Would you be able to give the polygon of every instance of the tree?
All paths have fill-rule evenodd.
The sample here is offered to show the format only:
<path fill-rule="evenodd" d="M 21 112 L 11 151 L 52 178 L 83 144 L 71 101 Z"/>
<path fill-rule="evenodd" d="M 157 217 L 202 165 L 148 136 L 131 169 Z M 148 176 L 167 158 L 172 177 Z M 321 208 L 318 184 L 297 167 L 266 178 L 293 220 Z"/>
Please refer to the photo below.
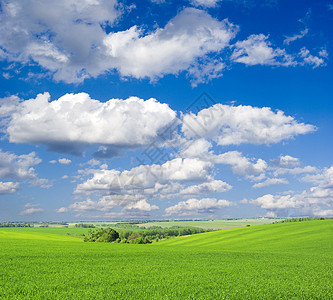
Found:
<path fill-rule="evenodd" d="M 96 231 L 93 231 L 89 230 L 87 236 L 85 236 L 84 241 L 87 242 L 113 242 L 119 239 L 119 233 L 113 229 L 109 227 L 105 228 L 101 228 Z"/>

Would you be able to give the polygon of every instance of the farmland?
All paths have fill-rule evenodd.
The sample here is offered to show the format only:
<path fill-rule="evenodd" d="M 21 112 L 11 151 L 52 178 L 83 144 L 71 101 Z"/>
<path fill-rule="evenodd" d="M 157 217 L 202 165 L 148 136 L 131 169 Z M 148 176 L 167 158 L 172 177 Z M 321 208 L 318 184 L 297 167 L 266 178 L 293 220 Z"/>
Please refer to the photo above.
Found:
<path fill-rule="evenodd" d="M 67 235 L 60 231 L 51 233 L 53 228 L 28 228 L 0 229 L 0 299 L 7 299 L 278 299 L 332 299 L 332 286 L 333 220 L 318 220 L 294 223 L 271 224 L 230 229 L 174 238 L 147 245 L 96 243 L 85 243 L 79 238 Z M 69 228 L 78 230 L 88 230 L 83 228 Z M 58 228 L 63 231 L 68 228 Z"/>

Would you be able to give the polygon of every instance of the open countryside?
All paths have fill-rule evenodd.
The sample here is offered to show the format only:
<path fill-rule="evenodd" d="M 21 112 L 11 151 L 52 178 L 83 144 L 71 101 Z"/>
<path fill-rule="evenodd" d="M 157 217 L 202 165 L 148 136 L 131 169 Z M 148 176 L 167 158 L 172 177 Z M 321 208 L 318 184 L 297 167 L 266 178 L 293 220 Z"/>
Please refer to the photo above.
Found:
<path fill-rule="evenodd" d="M 208 232 L 182 237 L 176 237 L 142 245 L 111 243 L 84 243 L 82 238 L 66 235 L 64 231 L 55 233 L 52 228 L 27 228 L 0 229 L 0 299 L 332 299 L 333 237 L 333 219 L 296 222 L 277 223 Z M 69 228 L 77 232 L 87 228 Z"/>

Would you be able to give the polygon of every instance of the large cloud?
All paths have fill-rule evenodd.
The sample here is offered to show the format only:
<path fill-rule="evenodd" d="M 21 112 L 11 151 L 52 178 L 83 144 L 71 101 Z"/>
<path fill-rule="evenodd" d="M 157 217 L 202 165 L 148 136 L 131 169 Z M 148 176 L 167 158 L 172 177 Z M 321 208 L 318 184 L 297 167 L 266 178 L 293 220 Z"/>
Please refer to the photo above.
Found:
<path fill-rule="evenodd" d="M 226 20 L 217 20 L 204 11 L 194 8 L 184 8 L 162 28 L 152 28 L 133 26 L 126 30 L 116 31 L 116 22 L 121 20 L 120 16 L 131 9 L 115 0 L 83 1 L 65 0 L 54 1 L 50 0 L 39 1 L 35 0 L 5 0 L 1 2 L 0 21 L 0 59 L 27 65 L 37 64 L 45 70 L 57 81 L 61 80 L 70 83 L 82 82 L 87 78 L 96 77 L 104 73 L 117 70 L 122 77 L 148 78 L 154 80 L 169 74 L 177 74 L 183 71 L 190 77 L 193 85 L 221 76 L 225 67 L 235 62 L 251 65 L 293 66 L 302 65 L 323 66 L 327 57 L 311 55 L 308 49 L 302 48 L 297 54 L 288 54 L 285 49 L 274 47 L 264 34 L 251 35 L 245 40 L 231 43 L 239 28 Z M 215 7 L 218 1 L 191 0 L 192 5 L 203 7 Z M 12 75 L 8 69 L 3 76 L 9 79 Z"/>
<path fill-rule="evenodd" d="M 150 194 L 158 192 L 173 181 L 188 182 L 199 182 L 212 180 L 212 165 L 210 162 L 202 161 L 198 159 L 185 159 L 177 158 L 160 165 L 142 165 L 134 168 L 128 171 L 126 170 L 122 172 L 115 170 L 92 170 L 93 177 L 78 185 L 75 192 L 78 193 L 92 193 L 96 192 L 107 193 L 121 193 L 129 191 L 131 192 L 134 189 L 144 189 L 146 194 Z"/>
<path fill-rule="evenodd" d="M 6 127 L 10 142 L 19 143 L 42 144 L 55 151 L 79 154 L 89 145 L 103 145 L 117 149 L 148 145 L 162 129 L 175 119 L 176 113 L 165 104 L 161 104 L 154 99 L 144 101 L 136 97 L 132 97 L 125 100 L 113 99 L 104 103 L 90 98 L 88 94 L 83 93 L 75 94 L 67 94 L 56 100 L 49 103 L 50 95 L 47 93 L 39 95 L 34 99 L 22 102 L 16 106 L 16 110 L 11 115 L 11 119 Z"/>
<path fill-rule="evenodd" d="M 193 67 L 195 68 L 198 63 L 197 59 L 203 57 L 212 52 L 219 52 L 229 45 L 230 40 L 234 37 L 238 28 L 226 20 L 220 21 L 214 19 L 204 11 L 191 8 L 187 8 L 182 11 L 162 29 L 158 29 L 151 34 L 145 35 L 138 27 L 134 26 L 126 31 L 110 33 L 104 41 L 104 43 L 109 50 L 108 53 L 114 60 L 114 64 L 123 76 L 132 76 L 138 78 L 148 77 L 152 79 L 168 74 L 177 74 L 181 71 L 189 69 L 193 76 L 198 78 L 214 72 L 215 69 L 219 69 L 222 62 L 216 63 L 215 68 L 201 69 L 193 73 Z M 201 73 L 206 70 L 205 74 Z"/>
<path fill-rule="evenodd" d="M 237 106 L 233 106 L 220 104 L 215 104 L 214 106 L 201 110 L 197 114 L 191 113 L 183 115 L 183 125 L 182 130 L 186 137 L 202 137 L 214 140 L 220 145 L 238 145 L 243 143 L 258 144 L 268 144 L 277 143 L 283 140 L 290 139 L 297 135 L 313 132 L 316 128 L 312 125 L 297 122 L 293 117 L 287 116 L 281 111 L 274 112 L 268 107 L 261 108 L 241 105 Z"/>
<path fill-rule="evenodd" d="M 86 78 L 95 77 L 109 70 L 117 69 L 122 76 L 132 76 L 138 78 L 148 77 L 152 79 L 171 73 L 176 74 L 185 70 L 190 70 L 198 65 L 197 59 L 205 57 L 209 53 L 218 52 L 225 48 L 238 29 L 227 21 L 218 21 L 203 11 L 192 8 L 185 8 L 163 28 L 159 28 L 152 32 L 146 33 L 136 26 L 124 31 L 107 33 L 106 28 L 112 29 L 112 24 L 124 9 L 115 1 L 67 1 L 63 0 L 57 1 L 15 0 L 2 2 L 2 9 L 0 25 L 0 45 L 4 50 L 1 56 L 11 61 L 18 61 L 27 65 L 31 60 L 53 73 L 56 80 L 62 80 L 68 82 L 81 82 Z M 209 69 L 203 68 L 207 74 L 201 74 L 192 71 L 190 76 L 199 77 L 216 73 L 224 63 L 220 62 L 218 66 Z"/>
<path fill-rule="evenodd" d="M 70 82 L 82 81 L 85 77 L 96 76 L 105 71 L 105 50 L 102 46 L 102 42 L 106 35 L 103 27 L 113 22 L 119 16 L 119 12 L 115 7 L 118 1 L 110 0 L 93 1 L 89 0 L 76 1 L 72 0 L 60 0 L 56 1 L 48 0 L 41 1 L 33 0 L 14 0 L 10 1 L 2 1 L 1 6 L 0 37 L 0 45 L 5 50 L 3 55 L 9 60 L 28 63 L 32 60 L 48 70 L 55 72 L 54 79 Z"/>
<path fill-rule="evenodd" d="M 160 165 L 143 165 L 124 171 L 101 169 L 91 169 L 81 170 L 80 173 L 84 182 L 77 185 L 75 192 L 76 194 L 91 195 L 98 195 L 100 198 L 96 201 L 89 199 L 82 201 L 75 202 L 68 207 L 62 207 L 56 211 L 60 213 L 69 211 L 82 212 L 96 211 L 109 212 L 118 207 L 122 207 L 122 213 L 128 212 L 131 216 L 135 212 L 147 212 L 158 209 L 157 205 L 152 205 L 147 201 L 178 198 L 196 197 L 206 194 L 226 192 L 232 188 L 230 185 L 220 180 L 215 180 L 212 176 L 212 163 L 195 158 L 177 158 Z M 90 177 L 84 181 L 85 175 Z"/>

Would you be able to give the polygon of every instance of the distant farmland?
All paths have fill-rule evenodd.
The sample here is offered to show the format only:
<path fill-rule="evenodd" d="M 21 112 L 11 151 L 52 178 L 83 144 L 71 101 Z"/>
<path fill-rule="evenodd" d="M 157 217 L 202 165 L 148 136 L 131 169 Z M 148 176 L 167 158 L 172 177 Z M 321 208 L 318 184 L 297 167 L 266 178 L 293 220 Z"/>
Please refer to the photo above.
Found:
<path fill-rule="evenodd" d="M 187 237 L 178 237 L 145 245 L 105 243 L 85 243 L 79 238 L 66 235 L 63 230 L 72 228 L 59 228 L 62 232 L 52 233 L 52 228 L 41 228 L 43 233 L 31 228 L 0 229 L 0 299 L 7 299 L 332 299 L 333 235 L 333 220 L 310 221 L 252 226 L 198 234 Z M 73 228 L 78 234 L 84 232 L 85 228 Z"/>

